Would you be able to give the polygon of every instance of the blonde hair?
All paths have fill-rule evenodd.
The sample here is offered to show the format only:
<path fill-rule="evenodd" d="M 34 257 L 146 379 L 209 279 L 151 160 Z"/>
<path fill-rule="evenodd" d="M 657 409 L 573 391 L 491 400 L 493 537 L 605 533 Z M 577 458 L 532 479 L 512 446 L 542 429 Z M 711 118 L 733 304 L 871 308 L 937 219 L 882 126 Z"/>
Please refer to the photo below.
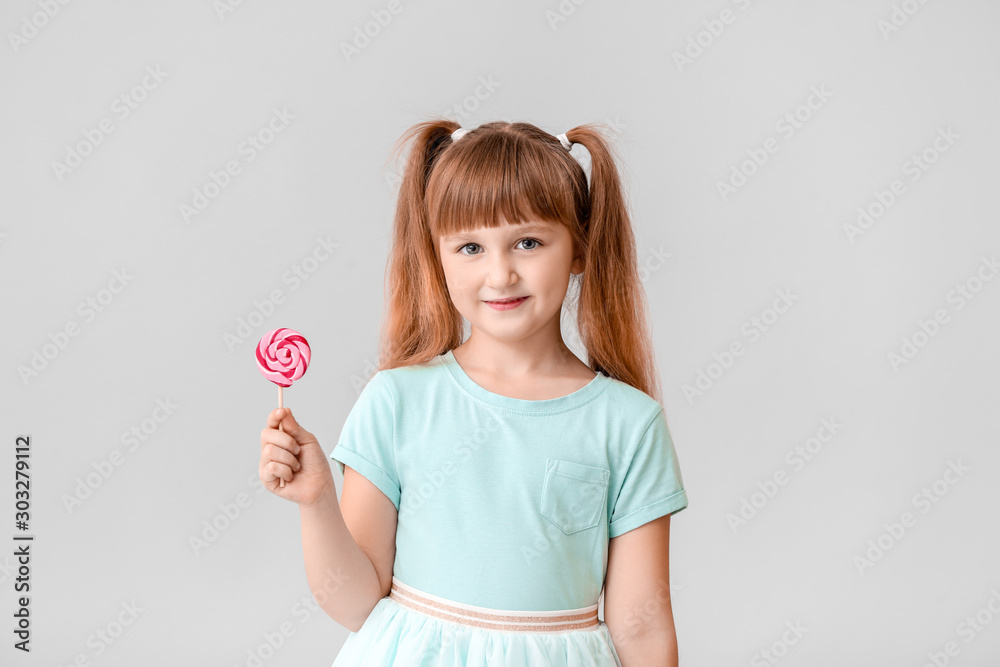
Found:
<path fill-rule="evenodd" d="M 634 236 L 613 151 L 595 123 L 577 126 L 565 133 L 570 141 L 584 145 L 591 157 L 591 180 L 589 192 L 585 172 L 556 137 L 527 122 L 487 122 L 465 134 L 460 141 L 452 141 L 450 134 L 461 126 L 449 119 L 436 119 L 412 125 L 397 141 L 392 155 L 409 146 L 399 192 L 385 282 L 385 309 L 380 337 L 379 370 L 424 363 L 462 344 L 462 317 L 452 303 L 436 248 L 436 238 L 480 226 L 493 227 L 532 220 L 562 223 L 569 229 L 576 253 L 584 256 L 584 270 L 580 278 L 577 324 L 589 368 L 633 386 L 660 401 L 654 354 L 647 321 L 645 295 L 638 274 Z"/>

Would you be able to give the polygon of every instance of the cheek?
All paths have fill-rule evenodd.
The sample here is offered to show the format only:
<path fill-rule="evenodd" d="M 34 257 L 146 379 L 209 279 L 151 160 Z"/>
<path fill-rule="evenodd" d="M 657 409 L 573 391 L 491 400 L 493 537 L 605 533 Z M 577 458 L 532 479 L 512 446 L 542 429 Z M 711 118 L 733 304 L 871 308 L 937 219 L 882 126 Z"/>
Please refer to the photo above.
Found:
<path fill-rule="evenodd" d="M 455 268 L 454 264 L 446 259 L 440 260 L 440 265 L 445 278 L 446 283 L 450 289 L 456 282 L 459 275 Z"/>
<path fill-rule="evenodd" d="M 468 273 L 460 270 L 455 270 L 449 267 L 445 267 L 445 275 L 448 288 L 453 298 L 461 296 L 471 289 L 471 281 Z"/>
<path fill-rule="evenodd" d="M 546 268 L 543 272 L 536 276 L 536 284 L 547 285 L 547 291 L 553 293 L 563 291 L 568 283 L 567 279 L 568 273 L 568 267 L 564 267 L 560 266 L 556 267 L 551 266 Z"/>
<path fill-rule="evenodd" d="M 463 292 L 468 290 L 470 285 L 470 280 L 468 274 L 464 272 L 458 271 L 452 273 L 450 283 L 455 291 Z"/>

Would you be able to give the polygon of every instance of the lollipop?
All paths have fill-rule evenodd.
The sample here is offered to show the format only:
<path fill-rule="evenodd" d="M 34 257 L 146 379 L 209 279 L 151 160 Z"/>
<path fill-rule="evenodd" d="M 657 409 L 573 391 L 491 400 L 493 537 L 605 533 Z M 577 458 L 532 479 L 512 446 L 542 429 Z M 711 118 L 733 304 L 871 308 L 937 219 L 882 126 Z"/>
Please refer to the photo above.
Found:
<path fill-rule="evenodd" d="M 311 356 L 311 352 L 308 342 L 299 332 L 286 328 L 279 328 L 264 335 L 260 340 L 256 349 L 256 361 L 259 369 L 265 378 L 279 386 L 278 408 L 283 408 L 283 388 L 291 386 L 293 382 L 305 375 Z M 285 480 L 281 478 L 280 486 L 285 487 Z M 279 422 L 279 430 L 283 430 Z"/>

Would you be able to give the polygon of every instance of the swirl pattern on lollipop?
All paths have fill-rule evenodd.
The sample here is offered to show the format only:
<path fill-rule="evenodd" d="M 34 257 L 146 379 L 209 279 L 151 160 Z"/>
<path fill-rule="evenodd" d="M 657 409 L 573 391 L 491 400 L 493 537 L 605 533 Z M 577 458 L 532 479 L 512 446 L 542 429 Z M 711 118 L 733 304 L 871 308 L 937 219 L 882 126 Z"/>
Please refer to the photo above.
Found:
<path fill-rule="evenodd" d="M 256 352 L 257 366 L 265 378 L 282 387 L 287 387 L 305 374 L 311 357 L 310 347 L 306 339 L 299 332 L 286 328 L 279 328 L 267 334 L 260 339 Z"/>

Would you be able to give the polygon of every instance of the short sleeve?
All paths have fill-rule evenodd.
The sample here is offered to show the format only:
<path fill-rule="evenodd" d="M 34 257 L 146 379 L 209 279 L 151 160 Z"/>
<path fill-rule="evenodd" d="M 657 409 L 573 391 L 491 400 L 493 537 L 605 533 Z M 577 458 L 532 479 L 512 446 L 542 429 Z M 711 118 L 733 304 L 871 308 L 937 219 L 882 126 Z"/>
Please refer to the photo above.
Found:
<path fill-rule="evenodd" d="M 677 456 L 667 425 L 662 406 L 642 434 L 630 459 L 626 463 L 625 474 L 612 510 L 609 528 L 609 538 L 613 538 L 663 516 L 677 512 L 687 507 L 688 503 Z"/>
<path fill-rule="evenodd" d="M 344 424 L 337 444 L 329 457 L 336 461 L 342 475 L 345 471 L 345 463 L 371 482 L 389 498 L 398 511 L 400 500 L 400 484 L 394 456 L 394 402 L 391 388 L 383 371 L 379 371 L 369 381 L 359 395 Z"/>

